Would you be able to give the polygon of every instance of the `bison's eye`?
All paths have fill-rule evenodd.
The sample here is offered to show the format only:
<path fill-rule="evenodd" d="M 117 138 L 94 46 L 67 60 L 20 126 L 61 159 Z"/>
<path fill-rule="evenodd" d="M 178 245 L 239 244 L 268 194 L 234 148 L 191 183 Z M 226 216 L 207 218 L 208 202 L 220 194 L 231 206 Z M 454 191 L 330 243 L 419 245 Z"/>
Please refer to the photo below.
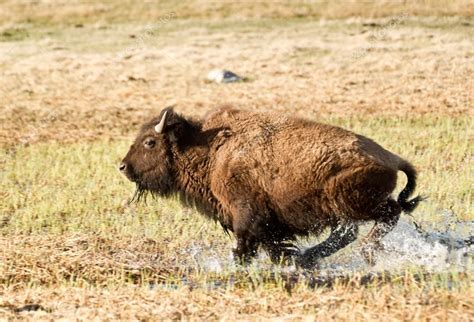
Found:
<path fill-rule="evenodd" d="M 154 147 L 156 143 L 155 140 L 156 139 L 151 138 L 147 138 L 144 142 L 144 144 L 145 148 L 150 149 Z"/>

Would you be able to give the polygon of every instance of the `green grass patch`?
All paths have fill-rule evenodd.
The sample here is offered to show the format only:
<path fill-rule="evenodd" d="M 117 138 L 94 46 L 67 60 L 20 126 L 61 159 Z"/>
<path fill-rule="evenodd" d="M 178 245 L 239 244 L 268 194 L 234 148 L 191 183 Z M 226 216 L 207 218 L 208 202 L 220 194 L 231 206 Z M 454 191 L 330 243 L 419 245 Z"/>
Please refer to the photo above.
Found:
<path fill-rule="evenodd" d="M 27 29 L 19 27 L 15 27 L 13 28 L 7 28 L 1 31 L 0 34 L 0 41 L 17 41 L 25 39 L 29 37 L 29 33 Z"/>
<path fill-rule="evenodd" d="M 5 161 L 2 176 L 3 197 L 0 204 L 2 233 L 49 232 L 56 233 L 86 231 L 100 232 L 106 234 L 144 234 L 150 237 L 171 237 L 175 232 L 189 234 L 206 222 L 191 210 L 183 208 L 176 199 L 149 199 L 147 204 L 126 205 L 135 188 L 115 168 L 127 150 L 130 141 L 98 141 L 91 143 L 62 144 L 54 142 L 26 146 L 17 146 L 15 150 L 2 150 Z M 415 217 L 423 221 L 441 220 L 439 214 L 446 209 L 453 211 L 460 219 L 472 219 L 472 184 L 473 170 L 470 162 L 473 150 L 470 144 L 472 121 L 466 117 L 454 118 L 427 118 L 405 119 L 400 118 L 348 119 L 334 119 L 329 122 L 351 129 L 374 139 L 390 150 L 411 161 L 419 170 L 418 192 L 429 197 L 414 213 Z M 208 232 L 214 235 L 220 229 L 215 225 L 206 225 Z M 400 189 L 404 184 L 404 178 L 399 180 Z"/>

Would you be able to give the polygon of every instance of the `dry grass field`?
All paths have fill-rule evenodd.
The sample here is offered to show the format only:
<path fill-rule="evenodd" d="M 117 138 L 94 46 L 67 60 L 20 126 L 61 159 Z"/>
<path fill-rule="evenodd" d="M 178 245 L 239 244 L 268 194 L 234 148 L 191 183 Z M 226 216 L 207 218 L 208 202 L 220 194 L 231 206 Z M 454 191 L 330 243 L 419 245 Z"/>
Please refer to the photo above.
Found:
<path fill-rule="evenodd" d="M 263 253 L 249 268 L 232 264 L 231 251 L 234 241 L 217 225 L 204 219 L 193 209 L 183 208 L 177 199 L 147 199 L 147 203 L 127 204 L 135 189 L 116 169 L 142 122 L 170 104 L 178 111 L 198 118 L 219 105 L 228 104 L 255 111 L 276 111 L 345 127 L 370 137 L 414 163 L 420 171 L 418 191 L 429 197 L 413 214 L 415 221 L 428 231 L 466 237 L 473 235 L 474 125 L 474 3 L 462 0 L 388 1 L 190 1 L 60 1 L 0 1 L 0 320 L 19 319 L 42 320 L 157 320 L 166 319 L 257 320 L 268 319 L 318 321 L 332 320 L 401 320 L 470 321 L 474 318 L 473 251 L 462 254 L 438 242 L 424 241 L 407 215 L 387 240 L 387 248 L 376 267 L 369 267 L 359 260 L 360 242 L 324 261 L 318 269 L 306 271 L 272 265 Z M 227 68 L 247 78 L 243 83 L 219 84 L 206 82 L 206 74 L 214 68 Z M 316 243 L 317 237 L 299 242 L 302 246 Z"/>

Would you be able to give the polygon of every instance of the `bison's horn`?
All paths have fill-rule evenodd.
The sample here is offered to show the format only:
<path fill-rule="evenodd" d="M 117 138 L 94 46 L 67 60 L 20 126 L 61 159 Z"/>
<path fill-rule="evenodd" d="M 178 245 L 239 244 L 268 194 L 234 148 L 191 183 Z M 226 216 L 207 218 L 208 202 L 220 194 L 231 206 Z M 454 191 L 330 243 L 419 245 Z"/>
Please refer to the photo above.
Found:
<path fill-rule="evenodd" d="M 162 133 L 165 124 L 168 111 L 165 111 L 163 115 L 161 120 L 160 121 L 155 127 L 155 131 L 158 133 Z"/>

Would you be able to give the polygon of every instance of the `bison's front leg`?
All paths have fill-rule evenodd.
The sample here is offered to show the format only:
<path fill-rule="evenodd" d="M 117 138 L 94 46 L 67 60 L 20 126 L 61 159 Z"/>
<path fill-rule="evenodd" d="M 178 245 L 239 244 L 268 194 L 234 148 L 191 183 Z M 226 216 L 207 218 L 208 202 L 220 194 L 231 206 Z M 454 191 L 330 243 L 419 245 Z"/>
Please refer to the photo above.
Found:
<path fill-rule="evenodd" d="M 302 267 L 308 269 L 313 267 L 317 265 L 318 260 L 322 258 L 327 257 L 333 254 L 339 250 L 345 247 L 357 239 L 358 227 L 355 223 L 345 223 L 339 225 L 332 228 L 330 236 L 323 242 L 313 247 L 306 250 L 302 256 L 297 259 L 297 264 Z"/>
<path fill-rule="evenodd" d="M 234 250 L 234 254 L 237 260 L 242 264 L 249 263 L 257 254 L 259 243 L 258 237 L 260 232 L 260 222 L 259 217 L 257 217 L 252 209 L 245 203 L 241 202 L 233 209 L 233 231 L 237 242 L 237 246 Z"/>
<path fill-rule="evenodd" d="M 258 244 L 253 237 L 249 236 L 236 236 L 237 242 L 237 246 L 234 250 L 234 256 L 237 261 L 241 264 L 245 264 L 250 263 L 253 258 L 257 255 Z"/>

